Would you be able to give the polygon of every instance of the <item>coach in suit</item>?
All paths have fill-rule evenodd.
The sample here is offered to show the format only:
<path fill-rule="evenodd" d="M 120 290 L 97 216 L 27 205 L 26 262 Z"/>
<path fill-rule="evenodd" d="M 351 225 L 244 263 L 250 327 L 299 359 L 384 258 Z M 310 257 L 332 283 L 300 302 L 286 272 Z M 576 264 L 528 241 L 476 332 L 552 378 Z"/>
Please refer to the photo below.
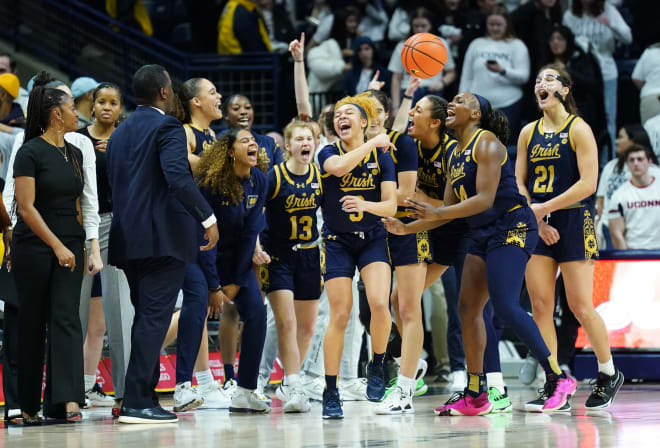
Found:
<path fill-rule="evenodd" d="M 185 131 L 178 120 L 165 114 L 171 109 L 173 97 L 172 82 L 166 70 L 159 65 L 145 65 L 136 72 L 133 79 L 133 88 L 138 108 L 110 137 L 107 147 L 108 174 L 113 201 L 113 216 L 110 233 L 109 250 L 109 263 L 124 269 L 129 283 L 135 314 L 131 339 L 132 346 L 126 377 L 124 397 L 119 418 L 121 423 L 165 423 L 177 421 L 176 415 L 160 408 L 155 389 L 159 379 L 159 361 L 160 349 L 170 322 L 178 292 L 182 286 L 186 264 L 195 260 L 199 250 L 196 236 L 199 223 L 204 226 L 208 243 L 202 250 L 213 248 L 219 239 L 216 220 L 211 208 L 202 196 L 193 180 L 187 159 L 187 143 Z"/>

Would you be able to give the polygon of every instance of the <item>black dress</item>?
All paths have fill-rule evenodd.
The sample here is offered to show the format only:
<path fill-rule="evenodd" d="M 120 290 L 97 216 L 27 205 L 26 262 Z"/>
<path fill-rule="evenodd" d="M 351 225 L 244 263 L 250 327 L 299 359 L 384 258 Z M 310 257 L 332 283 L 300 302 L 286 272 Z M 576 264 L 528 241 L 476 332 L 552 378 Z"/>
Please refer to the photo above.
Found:
<path fill-rule="evenodd" d="M 79 313 L 80 290 L 84 266 L 84 230 L 78 219 L 77 203 L 83 192 L 82 154 L 79 149 L 67 143 L 62 149 L 48 143 L 39 136 L 24 144 L 18 151 L 14 165 L 14 177 L 32 177 L 36 183 L 34 205 L 48 227 L 75 256 L 76 262 L 75 270 L 60 266 L 53 249 L 44 243 L 26 224 L 18 211 L 18 221 L 14 231 L 12 249 L 12 261 L 19 306 L 19 337 L 22 343 L 19 361 L 18 397 L 21 409 L 31 415 L 36 414 L 40 406 L 44 349 L 47 348 L 46 388 L 44 395 L 44 415 L 57 418 L 65 417 L 65 402 L 84 402 L 82 335 Z M 48 343 L 46 348 L 46 328 L 48 328 Z"/>

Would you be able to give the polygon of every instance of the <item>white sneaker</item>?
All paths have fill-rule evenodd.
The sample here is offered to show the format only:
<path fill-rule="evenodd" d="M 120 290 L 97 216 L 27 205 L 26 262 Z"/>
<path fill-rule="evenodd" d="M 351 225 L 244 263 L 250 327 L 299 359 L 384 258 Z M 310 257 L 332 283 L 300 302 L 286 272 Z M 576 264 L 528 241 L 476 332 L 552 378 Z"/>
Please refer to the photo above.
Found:
<path fill-rule="evenodd" d="M 412 403 L 412 398 L 410 394 L 405 392 L 401 387 L 397 386 L 385 399 L 376 406 L 375 411 L 376 414 L 385 415 L 392 415 L 406 413 L 414 413 L 414 409 Z"/>
<path fill-rule="evenodd" d="M 281 383 L 278 386 L 276 390 L 276 395 L 279 400 L 283 403 L 285 403 L 289 401 L 291 392 L 292 391 L 290 386 L 286 384 L 284 384 L 284 378 Z"/>
<path fill-rule="evenodd" d="M 229 398 L 231 399 L 231 398 L 235 392 L 237 387 L 237 382 L 233 379 L 229 379 L 231 380 L 226 380 L 222 387 L 222 388 Z"/>
<path fill-rule="evenodd" d="M 90 406 L 108 407 L 112 407 L 114 404 L 114 398 L 105 394 L 98 383 L 95 383 L 91 389 L 85 393 L 85 398 L 90 401 Z"/>
<path fill-rule="evenodd" d="M 237 386 L 231 398 L 231 404 L 229 408 L 229 412 L 250 413 L 270 413 L 270 407 L 264 400 L 260 399 L 254 391 Z"/>
<path fill-rule="evenodd" d="M 176 385 L 173 400 L 174 398 L 173 412 L 184 412 L 202 405 L 204 400 L 192 386 L 190 380 Z"/>
<path fill-rule="evenodd" d="M 467 375 L 465 370 L 458 370 L 456 371 L 452 371 L 449 376 L 449 388 L 451 392 L 462 392 L 467 385 Z"/>
<path fill-rule="evenodd" d="M 298 388 L 294 389 L 287 386 L 285 386 L 288 390 L 288 399 L 282 408 L 284 413 L 302 413 L 309 412 L 311 408 L 308 398 L 306 397 L 302 388 Z"/>
<path fill-rule="evenodd" d="M 338 387 L 341 398 L 344 401 L 363 401 L 367 400 L 366 392 L 367 382 L 367 378 L 356 378 L 348 380 L 343 380 L 339 379 L 338 383 Z"/>
<path fill-rule="evenodd" d="M 259 375 L 257 381 L 257 387 L 256 392 L 261 395 L 265 395 L 265 388 L 268 386 L 269 382 L 269 378 Z"/>
<path fill-rule="evenodd" d="M 198 387 L 197 391 L 199 395 L 201 395 L 204 401 L 198 409 L 229 409 L 232 400 L 217 382 L 214 380 L 210 387 Z"/>
<path fill-rule="evenodd" d="M 322 401 L 324 386 L 325 388 L 325 382 L 323 376 L 304 375 L 302 379 L 302 384 L 303 390 L 305 394 L 309 399 L 317 401 Z"/>
<path fill-rule="evenodd" d="M 420 379 L 424 378 L 427 372 L 428 368 L 428 364 L 425 359 L 418 358 L 417 368 L 414 379 L 417 381 Z"/>

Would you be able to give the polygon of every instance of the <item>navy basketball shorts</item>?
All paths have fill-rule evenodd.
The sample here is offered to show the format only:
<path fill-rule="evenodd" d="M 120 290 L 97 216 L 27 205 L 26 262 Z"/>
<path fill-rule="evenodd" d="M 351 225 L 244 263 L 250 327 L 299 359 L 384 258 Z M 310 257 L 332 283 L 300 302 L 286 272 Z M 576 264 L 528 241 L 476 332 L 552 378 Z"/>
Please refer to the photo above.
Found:
<path fill-rule="evenodd" d="M 552 258 L 559 263 L 573 261 L 594 259 L 598 257 L 598 250 L 592 214 L 587 206 L 558 210 L 551 213 L 546 222 L 558 231 L 560 238 L 558 242 L 549 246 L 540 238 L 534 252 L 535 255 L 542 255 Z"/>
<path fill-rule="evenodd" d="M 452 221 L 442 226 L 433 229 L 429 231 L 429 237 L 431 245 L 432 255 L 432 262 L 444 266 L 451 266 L 461 261 L 460 258 L 465 256 L 465 239 L 469 233 L 468 225 L 463 219 Z"/>
<path fill-rule="evenodd" d="M 269 245 L 264 245 L 265 250 L 271 256 L 271 263 L 260 266 L 260 275 L 263 291 L 267 293 L 280 290 L 288 290 L 293 292 L 295 300 L 318 300 L 322 290 L 320 249 L 317 245 L 313 245 L 293 248 L 292 246 L 276 247 Z"/>
<path fill-rule="evenodd" d="M 527 253 L 528 257 L 532 254 L 537 245 L 538 239 L 538 230 L 535 216 L 530 207 L 522 206 L 506 213 L 488 225 L 472 230 L 470 238 L 470 246 L 467 253 L 478 256 L 485 260 L 488 253 L 500 247 L 507 246 L 517 246 Z"/>
<path fill-rule="evenodd" d="M 334 232 L 324 227 L 323 232 L 323 246 L 321 252 L 321 271 L 325 282 L 331 279 L 341 277 L 353 278 L 356 266 L 360 271 L 366 266 L 375 262 L 382 262 L 390 264 L 390 259 L 387 238 L 387 233 L 383 227 L 379 226 L 367 232 L 343 233 Z"/>
<path fill-rule="evenodd" d="M 400 235 L 388 234 L 388 243 L 392 265 L 396 267 L 399 266 L 412 265 L 422 263 L 432 263 L 432 258 L 428 232 L 425 231 L 414 234 Z"/>

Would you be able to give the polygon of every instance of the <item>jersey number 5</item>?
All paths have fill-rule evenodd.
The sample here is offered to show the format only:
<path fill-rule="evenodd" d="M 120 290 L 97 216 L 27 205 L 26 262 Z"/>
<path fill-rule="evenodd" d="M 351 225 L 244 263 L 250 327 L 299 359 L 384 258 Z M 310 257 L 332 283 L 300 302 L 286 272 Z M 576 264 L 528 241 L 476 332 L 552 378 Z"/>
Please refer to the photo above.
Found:
<path fill-rule="evenodd" d="M 535 167 L 535 170 L 534 170 L 536 177 L 533 188 L 533 193 L 553 193 L 553 186 L 555 175 L 555 169 L 554 165 L 544 166 L 540 165 Z"/>
<path fill-rule="evenodd" d="M 293 240 L 299 239 L 300 240 L 307 241 L 311 239 L 312 235 L 312 228 L 313 222 L 312 217 L 308 216 L 297 217 L 295 216 L 290 216 L 291 226 L 291 234 L 290 239 Z M 300 234 L 298 234 L 298 227 L 300 227 Z"/>
<path fill-rule="evenodd" d="M 354 213 L 350 213 L 349 216 L 348 214 L 350 221 L 354 222 L 358 222 L 362 220 L 363 218 L 363 212 L 358 212 Z M 360 196 L 356 196 L 364 201 L 364 197 L 359 195 Z"/>

